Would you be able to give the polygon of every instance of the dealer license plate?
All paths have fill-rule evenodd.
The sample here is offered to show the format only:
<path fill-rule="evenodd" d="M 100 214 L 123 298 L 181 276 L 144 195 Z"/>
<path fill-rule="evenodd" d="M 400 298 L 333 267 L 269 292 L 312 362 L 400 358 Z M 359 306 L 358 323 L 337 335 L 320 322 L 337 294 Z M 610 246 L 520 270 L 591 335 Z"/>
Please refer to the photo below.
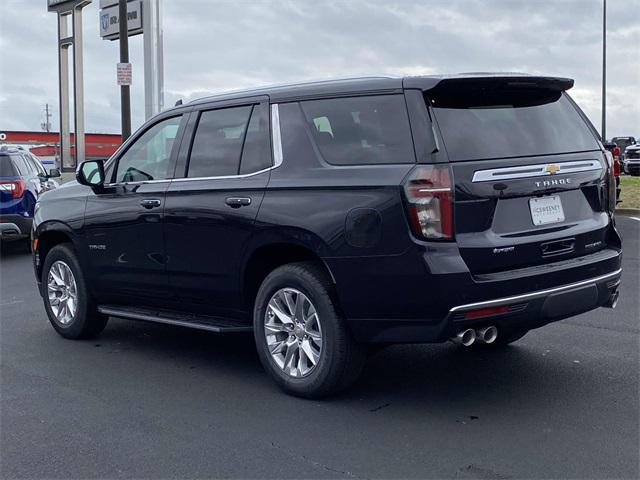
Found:
<path fill-rule="evenodd" d="M 550 196 L 531 198 L 529 201 L 529 205 L 533 223 L 538 226 L 541 225 L 556 223 L 564 221 L 565 218 L 560 197 L 556 195 L 557 196 Z"/>

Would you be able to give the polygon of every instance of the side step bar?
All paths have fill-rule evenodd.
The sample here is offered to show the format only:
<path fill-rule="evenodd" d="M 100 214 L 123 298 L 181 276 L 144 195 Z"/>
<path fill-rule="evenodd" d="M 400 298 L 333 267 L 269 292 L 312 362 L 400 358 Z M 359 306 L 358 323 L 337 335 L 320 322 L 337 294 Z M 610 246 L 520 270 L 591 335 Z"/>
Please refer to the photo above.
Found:
<path fill-rule="evenodd" d="M 155 310 L 136 307 L 132 307 L 111 305 L 98 306 L 98 311 L 105 315 L 133 320 L 144 321 L 191 328 L 219 333 L 244 332 L 250 332 L 253 330 L 252 326 L 238 320 L 204 315 L 188 314 L 164 310 Z"/>

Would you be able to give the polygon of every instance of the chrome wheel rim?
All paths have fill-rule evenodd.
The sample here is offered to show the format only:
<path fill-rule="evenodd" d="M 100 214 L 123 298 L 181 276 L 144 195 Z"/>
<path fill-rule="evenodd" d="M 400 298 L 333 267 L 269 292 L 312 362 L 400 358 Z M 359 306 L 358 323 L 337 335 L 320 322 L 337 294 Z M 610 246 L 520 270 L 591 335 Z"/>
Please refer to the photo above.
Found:
<path fill-rule="evenodd" d="M 63 260 L 54 262 L 49 270 L 47 281 L 48 299 L 51 310 L 56 320 L 62 325 L 67 325 L 72 322 L 75 316 L 77 308 L 77 287 L 74 275 L 69 266 Z"/>
<path fill-rule="evenodd" d="M 309 375 L 316 367 L 319 362 L 322 350 L 323 339 L 320 321 L 316 308 L 307 296 L 298 290 L 291 288 L 284 288 L 277 291 L 271 298 L 267 306 L 264 322 L 264 331 L 268 350 L 274 363 L 289 376 L 299 378 Z"/>

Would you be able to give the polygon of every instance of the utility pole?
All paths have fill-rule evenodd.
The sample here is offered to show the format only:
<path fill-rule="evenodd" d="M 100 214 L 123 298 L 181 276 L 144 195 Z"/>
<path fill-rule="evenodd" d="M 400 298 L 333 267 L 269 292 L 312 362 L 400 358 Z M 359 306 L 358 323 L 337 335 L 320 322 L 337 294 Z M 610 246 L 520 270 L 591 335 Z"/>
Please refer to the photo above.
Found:
<path fill-rule="evenodd" d="M 602 106 L 601 135 L 603 143 L 606 139 L 606 0 L 603 0 L 603 18 L 602 35 L 603 39 L 602 66 Z"/>
<path fill-rule="evenodd" d="M 128 33 L 127 0 L 119 0 L 119 11 L 118 15 L 119 23 L 119 37 L 120 59 L 120 63 L 129 64 Z M 121 113 L 122 139 L 123 143 L 131 134 L 131 117 L 130 94 L 130 85 L 121 85 Z"/>
<path fill-rule="evenodd" d="M 51 126 L 50 119 L 52 115 L 49 111 L 49 107 L 48 102 L 45 106 L 45 122 L 41 124 L 42 129 L 46 132 L 50 132 Z"/>

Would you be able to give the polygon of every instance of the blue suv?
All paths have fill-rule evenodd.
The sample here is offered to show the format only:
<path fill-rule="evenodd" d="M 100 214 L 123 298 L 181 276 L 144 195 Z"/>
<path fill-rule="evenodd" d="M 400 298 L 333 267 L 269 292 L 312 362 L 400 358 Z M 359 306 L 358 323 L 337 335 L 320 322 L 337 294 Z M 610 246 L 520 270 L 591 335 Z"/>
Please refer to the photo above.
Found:
<path fill-rule="evenodd" d="M 48 174 L 38 159 L 28 152 L 13 148 L 2 148 L 0 152 L 0 236 L 1 240 L 9 239 L 28 238 L 31 231 L 36 201 L 43 192 L 54 188 L 57 184 L 49 178 L 60 177 L 59 169 L 51 169 Z"/>

